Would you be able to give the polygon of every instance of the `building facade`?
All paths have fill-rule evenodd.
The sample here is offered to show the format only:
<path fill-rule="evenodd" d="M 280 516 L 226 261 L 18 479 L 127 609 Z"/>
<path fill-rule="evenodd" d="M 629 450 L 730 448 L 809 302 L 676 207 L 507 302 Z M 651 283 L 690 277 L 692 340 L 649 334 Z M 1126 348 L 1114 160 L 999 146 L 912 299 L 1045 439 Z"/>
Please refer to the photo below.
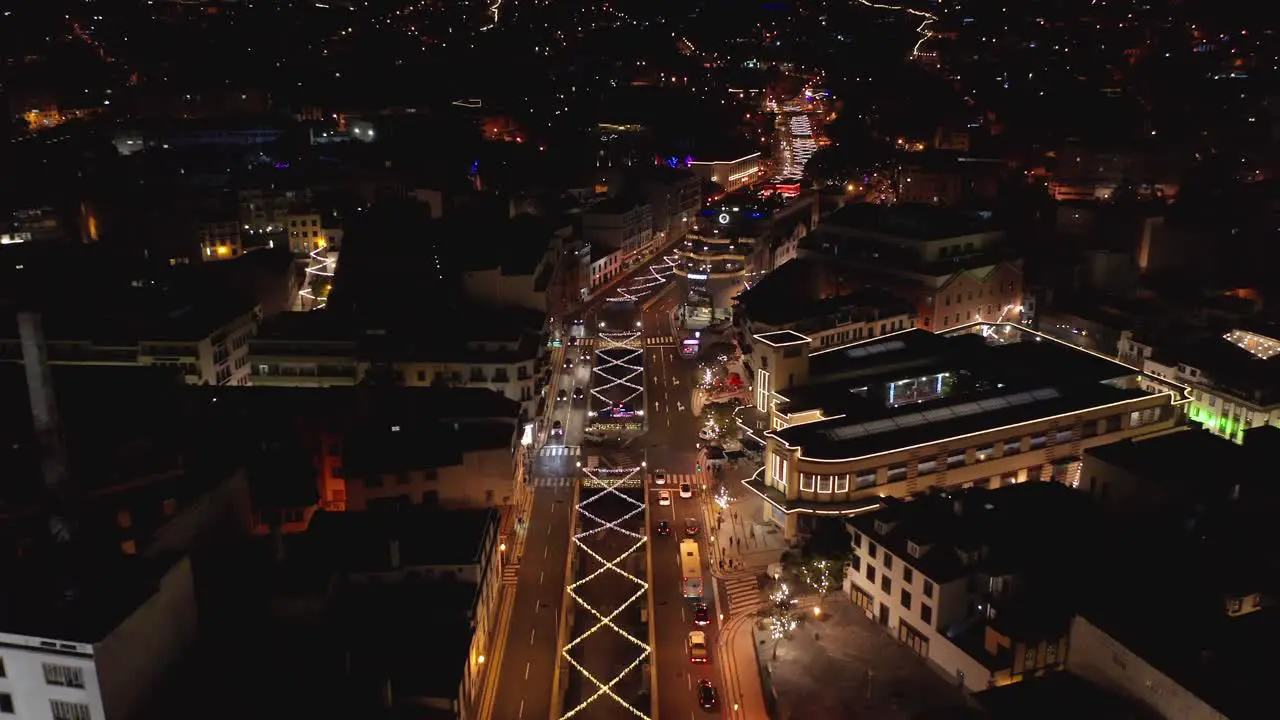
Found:
<path fill-rule="evenodd" d="M 766 446 L 764 467 L 745 485 L 765 499 L 766 515 L 792 538 L 803 532 L 801 518 L 817 515 L 854 515 L 876 510 L 885 496 L 908 497 L 932 488 L 994 487 L 1034 480 L 1051 480 L 1078 485 L 1080 460 L 1086 448 L 1173 427 L 1181 422 L 1180 406 L 1189 401 L 1186 387 L 1172 383 L 1157 395 L 1142 390 L 1135 369 L 1012 325 L 974 325 L 944 336 L 913 329 L 811 354 L 811 339 L 789 331 L 756 336 L 752 358 L 755 407 L 742 414 L 744 429 Z"/>
<path fill-rule="evenodd" d="M 761 152 L 755 152 L 730 160 L 695 160 L 688 163 L 688 168 L 704 181 L 716 184 L 731 192 L 750 186 L 760 178 L 764 168 Z"/>

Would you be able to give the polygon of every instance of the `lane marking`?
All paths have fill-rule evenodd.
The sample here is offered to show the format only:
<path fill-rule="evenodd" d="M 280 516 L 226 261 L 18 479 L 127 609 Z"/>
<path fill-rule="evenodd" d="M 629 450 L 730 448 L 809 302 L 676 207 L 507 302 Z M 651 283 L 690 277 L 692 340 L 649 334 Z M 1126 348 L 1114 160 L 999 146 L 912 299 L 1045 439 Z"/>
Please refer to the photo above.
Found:
<path fill-rule="evenodd" d="M 549 546 L 544 546 L 544 559 L 547 558 L 549 550 Z"/>
<path fill-rule="evenodd" d="M 539 581 L 539 585 L 543 585 L 544 575 L 545 571 L 540 571 Z"/>
<path fill-rule="evenodd" d="M 534 645 L 534 639 L 536 631 L 536 628 L 532 628 L 534 629 L 531 629 L 530 641 L 530 645 Z"/>
<path fill-rule="evenodd" d="M 522 718 L 524 706 L 524 699 L 522 699 L 520 704 L 518 718 Z"/>
<path fill-rule="evenodd" d="M 526 667 L 526 669 L 524 677 L 525 680 L 528 680 L 529 675 L 530 671 L 531 662 L 527 662 Z"/>

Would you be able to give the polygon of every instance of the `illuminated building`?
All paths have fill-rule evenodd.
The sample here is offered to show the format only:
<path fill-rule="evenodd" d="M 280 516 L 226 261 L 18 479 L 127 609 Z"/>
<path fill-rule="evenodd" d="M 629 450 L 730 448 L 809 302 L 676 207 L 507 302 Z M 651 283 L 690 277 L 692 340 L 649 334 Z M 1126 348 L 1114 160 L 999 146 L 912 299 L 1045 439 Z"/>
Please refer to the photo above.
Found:
<path fill-rule="evenodd" d="M 696 175 L 686 170 L 663 166 L 651 166 L 643 165 L 618 173 L 619 178 L 610 180 L 610 193 L 631 193 L 646 200 L 652 211 L 652 222 L 655 241 L 661 245 L 681 239 L 694 225 L 698 213 L 702 206 L 701 181 Z"/>
<path fill-rule="evenodd" d="M 888 499 L 879 510 L 845 520 L 853 550 L 842 587 L 859 610 L 919 656 L 930 661 L 967 691 L 977 692 L 1063 670 L 1071 650 L 1067 641 L 1073 611 L 1069 604 L 1044 602 L 1044 594 L 1058 587 L 1065 564 L 1052 562 L 1067 557 L 1079 541 L 1070 533 L 1043 532 L 1046 524 L 1088 528 L 1101 522 L 1083 494 L 1056 483 L 1026 483 L 1007 487 L 932 494 L 907 502 Z"/>
<path fill-rule="evenodd" d="M 786 330 L 794 331 L 809 338 L 814 351 L 831 346 L 843 345 L 915 326 L 914 307 L 886 291 L 844 282 L 839 267 L 833 263 L 810 257 L 797 260 L 776 268 L 738 296 L 734 322 L 746 337 Z"/>
<path fill-rule="evenodd" d="M 695 160 L 688 162 L 689 169 L 703 179 L 719 186 L 730 192 L 750 186 L 758 180 L 763 168 L 762 153 L 755 152 L 730 160 Z"/>
<path fill-rule="evenodd" d="M 1188 419 L 1214 434 L 1240 443 L 1247 429 L 1265 425 L 1280 425 L 1280 360 L 1275 359 L 1280 347 L 1275 328 L 1237 328 L 1220 337 L 1189 340 L 1156 349 L 1147 357 L 1140 359 L 1146 386 L 1156 392 L 1169 381 L 1190 386 L 1192 401 L 1186 409 Z"/>
<path fill-rule="evenodd" d="M 789 260 L 796 242 L 817 222 L 818 205 L 816 192 L 792 198 L 776 193 L 760 194 L 741 192 L 729 194 L 708 205 L 698 216 L 695 229 L 676 250 L 679 257 L 675 270 L 681 292 L 681 316 L 686 327 L 698 328 L 732 318 L 734 298 L 755 279 L 772 269 L 777 261 Z"/>
<path fill-rule="evenodd" d="M 621 252 L 617 264 L 624 269 L 637 261 L 650 249 L 653 242 L 653 221 L 652 210 L 647 203 L 623 197 L 615 197 L 598 202 L 588 208 L 581 216 L 583 240 L 592 248 L 593 268 L 597 257 L 606 257 L 606 252 Z"/>
<path fill-rule="evenodd" d="M 800 241 L 800 255 L 824 256 L 857 271 L 857 279 L 866 284 L 880 286 L 915 304 L 920 328 L 939 332 L 977 321 L 991 322 L 1016 321 L 1031 323 L 1024 304 L 1022 262 L 1006 243 L 1004 231 L 992 225 L 989 214 L 963 212 L 948 208 L 917 204 L 847 204 L 824 218 L 819 226 Z"/>
<path fill-rule="evenodd" d="M 188 385 L 249 385 L 248 342 L 257 327 L 257 308 L 249 310 L 222 308 L 203 310 L 186 307 L 171 310 L 166 307 L 148 307 L 141 311 L 104 300 L 101 305 L 78 316 L 46 316 L 45 329 L 49 360 L 53 365 L 142 366 L 172 368 Z M 20 359 L 16 329 L 10 328 L 0 340 L 0 361 L 11 362 Z M 160 302 L 144 298 L 143 302 Z"/>
<path fill-rule="evenodd" d="M 240 257 L 244 251 L 241 238 L 241 224 L 233 220 L 219 221 L 202 222 L 198 229 L 198 234 L 201 259 L 206 262 L 228 260 Z"/>
<path fill-rule="evenodd" d="M 1160 394 L 1143 390 L 1136 369 L 1008 323 L 998 325 L 973 323 L 945 336 L 912 329 L 849 345 L 811 352 L 812 339 L 788 330 L 756 336 L 753 341 L 754 408 L 740 413 L 749 432 L 767 445 L 764 466 L 746 485 L 766 500 L 766 516 L 792 538 L 804 530 L 803 517 L 853 515 L 879 509 L 883 497 L 911 497 L 930 488 L 994 487 L 1032 480 L 1056 480 L 1072 485 L 1078 482 L 1079 462 L 1084 449 L 1138 435 L 1164 430 L 1181 423 L 1180 406 L 1190 401 L 1187 388 L 1172 382 Z"/>
<path fill-rule="evenodd" d="M 896 200 L 903 203 L 924 203 L 957 206 L 968 203 L 989 202 L 995 200 L 1005 168 L 1003 160 L 959 155 L 952 153 L 923 152 L 903 156 L 896 169 L 894 181 Z"/>

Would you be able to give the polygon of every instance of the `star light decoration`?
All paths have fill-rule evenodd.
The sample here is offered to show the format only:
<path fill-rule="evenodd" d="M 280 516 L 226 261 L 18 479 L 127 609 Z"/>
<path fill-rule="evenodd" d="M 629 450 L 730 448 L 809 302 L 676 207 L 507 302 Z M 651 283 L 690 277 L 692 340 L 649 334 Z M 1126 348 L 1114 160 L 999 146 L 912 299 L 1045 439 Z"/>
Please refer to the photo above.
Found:
<path fill-rule="evenodd" d="M 312 289 L 317 282 L 332 282 L 336 267 L 336 259 L 328 257 L 326 247 L 320 247 L 310 253 L 311 264 L 306 268 L 307 282 L 299 294 L 304 298 L 310 301 L 312 311 L 322 309 L 327 305 L 327 299 L 316 296 Z"/>
<path fill-rule="evenodd" d="M 600 343 L 596 349 L 596 362 L 593 371 L 608 381 L 590 390 L 606 407 L 611 407 L 618 402 L 625 404 L 631 402 L 643 392 L 643 343 L 640 332 L 626 332 L 622 333 L 599 333 Z M 632 390 L 631 394 L 620 400 L 608 398 L 603 392 L 620 385 L 626 390 Z M 607 356 L 604 351 L 613 351 Z"/>
<path fill-rule="evenodd" d="M 638 302 L 655 291 L 668 281 L 673 275 L 678 259 L 677 255 L 666 255 L 659 261 L 649 266 L 648 273 L 641 273 L 631 279 L 625 288 L 618 289 L 615 294 L 608 297 L 607 302 Z"/>
<path fill-rule="evenodd" d="M 635 716 L 649 720 L 649 716 L 643 711 L 630 705 L 614 691 L 613 687 L 630 672 L 642 664 L 652 653 L 650 646 L 614 623 L 614 619 L 641 599 L 646 597 L 648 582 L 626 572 L 619 564 L 628 556 L 643 549 L 648 540 L 647 535 L 626 529 L 621 524 L 644 512 L 644 503 L 617 490 L 644 472 L 642 466 L 622 469 L 587 469 L 583 471 L 593 483 L 605 489 L 577 505 L 576 509 L 581 519 L 590 519 L 599 525 L 595 528 L 577 533 L 572 539 L 578 548 L 601 564 L 600 568 L 567 587 L 568 593 L 580 607 L 595 617 L 599 621 L 581 635 L 563 647 L 561 653 L 564 660 L 576 669 L 597 690 L 578 705 L 563 714 L 562 719 L 575 717 L 599 698 L 608 697 Z M 639 650 L 637 657 L 613 677 L 603 681 L 597 678 L 572 657 L 572 650 L 601 629 L 609 629 L 633 645 Z M 584 600 L 576 590 L 606 572 L 610 572 L 635 584 L 636 591 L 608 615 L 603 614 Z M 629 547 L 612 559 L 606 559 L 586 544 L 586 539 L 607 530 L 612 530 L 634 541 Z M 622 498 L 634 508 L 614 520 L 606 520 L 594 514 L 589 507 L 592 503 L 609 494 Z"/>

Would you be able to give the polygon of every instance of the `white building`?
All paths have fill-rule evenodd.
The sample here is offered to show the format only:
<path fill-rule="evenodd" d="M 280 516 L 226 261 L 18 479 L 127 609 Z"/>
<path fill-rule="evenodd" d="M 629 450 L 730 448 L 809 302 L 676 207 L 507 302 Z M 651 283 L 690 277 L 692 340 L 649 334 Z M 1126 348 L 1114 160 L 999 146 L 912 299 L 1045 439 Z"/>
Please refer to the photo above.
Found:
<path fill-rule="evenodd" d="M 652 210 L 647 203 L 633 201 L 623 198 L 610 198 L 590 206 L 582 215 L 582 237 L 593 249 L 593 261 L 597 250 L 602 258 L 607 251 L 622 251 L 622 262 L 628 265 L 638 261 L 650 250 L 654 238 Z"/>
<path fill-rule="evenodd" d="M 689 163 L 689 169 L 703 179 L 719 185 L 729 192 L 751 185 L 759 178 L 763 170 L 762 153 L 756 152 L 731 160 L 711 160 L 693 161 Z"/>

